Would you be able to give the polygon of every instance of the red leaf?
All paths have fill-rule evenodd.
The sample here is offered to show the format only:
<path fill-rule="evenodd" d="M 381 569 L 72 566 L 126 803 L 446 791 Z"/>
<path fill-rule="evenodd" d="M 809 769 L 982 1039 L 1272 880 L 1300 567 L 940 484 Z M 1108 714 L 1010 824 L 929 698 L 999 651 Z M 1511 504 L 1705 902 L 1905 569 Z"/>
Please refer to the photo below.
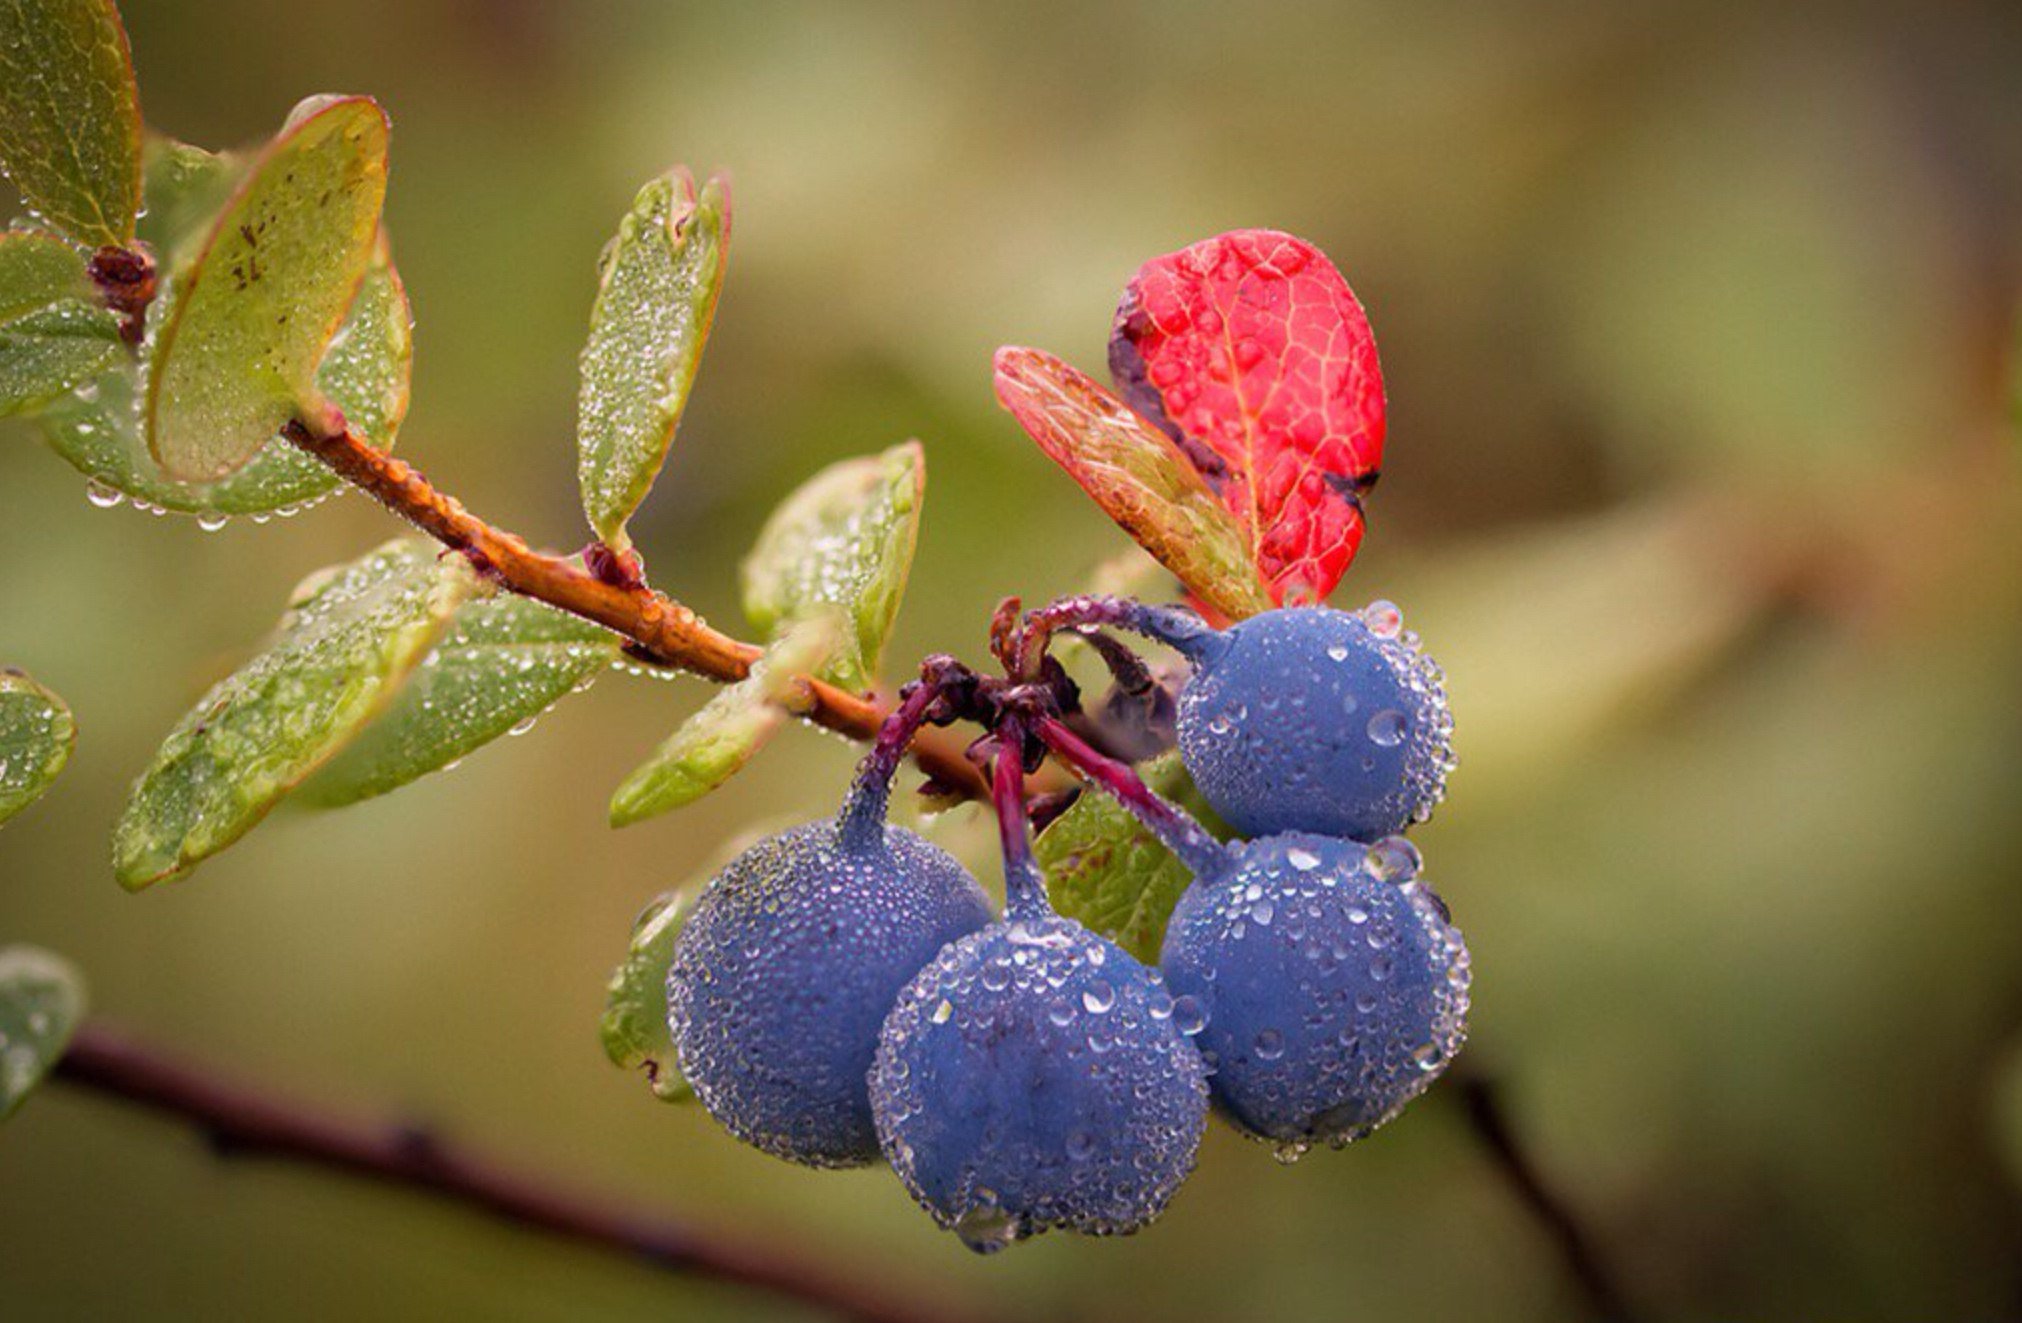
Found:
<path fill-rule="evenodd" d="M 1385 429 L 1385 403 L 1375 342 L 1362 307 L 1338 271 L 1317 248 L 1287 233 L 1239 229 L 1145 263 L 1124 293 L 1109 345 L 1112 371 L 1127 401 L 1177 442 L 1247 530 L 1253 560 L 1274 601 L 1321 600 L 1333 589 L 1358 550 L 1363 533 L 1362 496 L 1378 477 Z"/>

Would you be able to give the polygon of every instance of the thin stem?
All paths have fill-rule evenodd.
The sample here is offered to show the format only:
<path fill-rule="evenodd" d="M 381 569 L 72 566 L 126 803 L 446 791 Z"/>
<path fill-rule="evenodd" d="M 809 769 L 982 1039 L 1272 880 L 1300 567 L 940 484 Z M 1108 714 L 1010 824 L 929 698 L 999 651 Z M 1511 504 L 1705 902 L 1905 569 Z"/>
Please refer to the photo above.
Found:
<path fill-rule="evenodd" d="M 1183 608 L 1152 606 L 1125 597 L 1089 594 L 1061 598 L 1028 614 L 1023 625 L 1019 663 L 1021 674 L 1035 674 L 1053 633 L 1061 629 L 1106 626 L 1121 628 L 1143 635 L 1194 658 L 1214 632 L 1199 616 Z"/>
<path fill-rule="evenodd" d="M 593 621 L 629 639 L 642 657 L 726 684 L 745 678 L 763 649 L 713 630 L 688 608 L 639 583 L 610 583 L 565 559 L 532 550 L 524 540 L 469 513 L 460 502 L 437 491 L 412 465 L 375 450 L 346 426 L 317 428 L 298 418 L 281 429 L 288 440 L 418 528 L 464 556 L 507 589 Z M 876 702 L 846 692 L 813 677 L 801 676 L 792 685 L 794 711 L 818 725 L 861 741 L 875 738 L 888 712 Z M 975 797 L 987 792 L 981 777 L 952 740 L 924 731 L 911 751 L 919 766 L 939 782 Z"/>
<path fill-rule="evenodd" d="M 1637 1317 L 1614 1278 L 1594 1239 L 1565 1201 L 1545 1181 L 1536 1162 L 1527 1154 L 1508 1118 L 1497 1082 L 1487 1075 L 1463 1066 L 1452 1073 L 1448 1082 L 1458 1093 L 1468 1124 L 1511 1191 L 1552 1242 L 1567 1273 L 1587 1301 L 1595 1318 L 1605 1323 L 1634 1323 Z"/>
<path fill-rule="evenodd" d="M 1220 873 L 1228 865 L 1229 852 L 1188 814 L 1150 789 L 1131 766 L 1101 753 L 1056 718 L 1044 718 L 1038 725 L 1038 734 L 1047 747 L 1082 774 L 1113 796 L 1173 851 L 1199 879 Z"/>
<path fill-rule="evenodd" d="M 1007 919 L 1036 920 L 1052 912 L 1046 894 L 1044 877 L 1034 858 L 1028 809 L 1024 791 L 1024 727 L 1020 718 L 1011 714 L 998 727 L 992 782 L 993 805 L 998 821 L 1006 889 L 1005 915 Z"/>
<path fill-rule="evenodd" d="M 94 1022 L 82 1026 L 55 1072 L 58 1079 L 196 1124 L 221 1155 L 279 1158 L 341 1171 L 441 1197 L 507 1221 L 647 1261 L 663 1269 L 736 1283 L 800 1301 L 859 1323 L 944 1323 L 977 1317 L 942 1302 L 903 1301 L 866 1279 L 806 1260 L 788 1248 L 790 1237 L 757 1243 L 714 1236 L 682 1223 L 642 1216 L 550 1184 L 546 1179 L 495 1164 L 410 1126 L 361 1123 L 320 1113 L 211 1075 L 200 1068 L 162 1055 Z"/>
<path fill-rule="evenodd" d="M 945 678 L 935 673 L 906 688 L 900 704 L 889 713 L 860 764 L 839 818 L 839 834 L 846 844 L 866 847 L 881 839 L 888 811 L 891 785 L 902 757 L 944 691 Z"/>

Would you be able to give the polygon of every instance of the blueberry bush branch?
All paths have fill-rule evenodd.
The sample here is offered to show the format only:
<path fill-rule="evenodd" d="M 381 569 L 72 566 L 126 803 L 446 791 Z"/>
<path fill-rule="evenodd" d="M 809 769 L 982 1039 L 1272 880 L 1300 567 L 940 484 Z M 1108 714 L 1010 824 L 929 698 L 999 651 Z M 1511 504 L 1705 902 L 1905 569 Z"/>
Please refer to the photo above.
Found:
<path fill-rule="evenodd" d="M 82 1025 L 54 1073 L 64 1083 L 186 1121 L 197 1128 L 220 1157 L 288 1160 L 435 1196 L 516 1225 L 570 1239 L 680 1274 L 702 1276 L 764 1291 L 858 1323 L 981 1323 L 984 1316 L 949 1303 L 926 1304 L 924 1295 L 907 1298 L 877 1283 L 780 1248 L 781 1240 L 737 1240 L 596 1199 L 450 1144 L 426 1129 L 405 1123 L 365 1122 L 320 1112 L 161 1053 L 95 1021 Z"/>
<path fill-rule="evenodd" d="M 714 630 L 687 608 L 647 586 L 635 570 L 596 574 L 561 557 L 535 551 L 520 537 L 493 527 L 432 486 L 412 465 L 381 453 L 336 419 L 315 427 L 297 417 L 282 428 L 286 439 L 395 513 L 470 561 L 477 571 L 507 589 L 599 624 L 629 639 L 633 655 L 652 664 L 675 667 L 723 684 L 744 679 L 764 650 Z M 812 677 L 794 679 L 788 707 L 813 723 L 857 740 L 874 740 L 888 713 L 886 707 Z M 983 782 L 956 746 L 930 731 L 921 733 L 912 750 L 917 763 L 938 783 L 964 794 L 983 794 Z M 614 559 L 592 556 L 589 563 L 611 565 Z"/>

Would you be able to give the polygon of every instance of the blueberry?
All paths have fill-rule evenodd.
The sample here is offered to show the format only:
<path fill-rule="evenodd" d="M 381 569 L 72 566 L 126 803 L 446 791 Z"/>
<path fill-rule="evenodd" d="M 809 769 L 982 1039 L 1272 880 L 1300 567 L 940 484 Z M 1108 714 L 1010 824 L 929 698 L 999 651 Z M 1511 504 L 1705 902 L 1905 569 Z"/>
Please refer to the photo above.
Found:
<path fill-rule="evenodd" d="M 1452 726 L 1439 669 L 1417 651 L 1415 637 L 1401 632 L 1395 607 L 1379 602 L 1357 614 L 1312 606 L 1265 611 L 1224 631 L 1171 640 L 1193 659 L 1196 669 L 1180 695 L 1177 728 L 1182 759 L 1205 800 L 1239 833 L 1253 837 L 1298 830 L 1371 842 L 1430 816 L 1453 762 L 1449 738 Z"/>
<path fill-rule="evenodd" d="M 1182 896 L 1166 933 L 1161 962 L 1169 988 L 1190 1015 L 1205 1014 L 1206 1026 L 1194 1040 L 1209 1064 L 1215 1107 L 1245 1133 L 1273 1144 L 1289 1160 L 1317 1141 L 1340 1146 L 1386 1122 L 1442 1072 L 1462 1041 L 1468 1004 L 1469 963 L 1466 948 L 1437 896 L 1417 878 L 1417 852 L 1400 837 L 1372 845 L 1295 832 L 1232 845 L 1230 866 L 1205 874 Z"/>
<path fill-rule="evenodd" d="M 958 861 L 914 833 L 883 822 L 884 786 L 860 784 L 840 819 L 805 825 L 766 839 L 739 856 L 706 886 L 677 941 L 667 983 L 670 1027 L 681 1070 L 710 1114 L 741 1140 L 782 1158 L 822 1168 L 873 1162 L 879 1151 L 866 1084 L 881 1024 L 901 989 L 946 944 L 980 929 L 993 918 L 985 894 Z"/>
<path fill-rule="evenodd" d="M 976 1251 L 988 1253 L 1052 1227 L 1099 1235 L 1134 1232 L 1158 1216 L 1191 1169 L 1206 1120 L 1207 1093 L 1203 1060 L 1174 1019 L 1174 1002 L 1157 974 L 1108 941 L 1027 901 L 1021 914 L 950 945 L 906 987 L 885 1022 L 870 1080 L 879 1138 L 895 1171 L 924 1209 Z"/>

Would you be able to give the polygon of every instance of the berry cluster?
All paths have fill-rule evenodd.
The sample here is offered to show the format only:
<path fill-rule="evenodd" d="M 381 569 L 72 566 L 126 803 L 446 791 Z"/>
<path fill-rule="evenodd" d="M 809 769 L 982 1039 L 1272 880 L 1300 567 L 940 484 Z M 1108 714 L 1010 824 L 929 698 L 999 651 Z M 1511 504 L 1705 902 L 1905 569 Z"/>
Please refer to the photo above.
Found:
<path fill-rule="evenodd" d="M 774 1155 L 820 1167 L 886 1160 L 924 1209 L 984 1253 L 1055 1226 L 1089 1234 L 1127 1234 L 1155 1219 L 1190 1172 L 1210 1108 L 1290 1161 L 1315 1143 L 1346 1144 L 1382 1124 L 1427 1087 L 1461 1045 L 1468 1001 L 1469 956 L 1402 829 L 1429 816 L 1453 763 L 1443 679 L 1386 602 L 1356 612 L 1283 607 L 1216 631 L 1187 609 L 1079 596 L 1019 617 L 1009 603 L 992 638 L 1006 675 L 984 678 L 946 657 L 931 658 L 881 733 L 836 820 L 799 827 L 753 846 L 708 883 L 676 944 L 668 981 L 669 1022 L 680 1065 L 705 1107 L 735 1135 Z M 1050 754 L 1113 794 L 1183 861 L 1195 878 L 1172 914 L 1157 969 L 1053 909 L 1033 855 L 1024 778 Z M 1240 835 L 1224 844 L 1102 748 L 1048 642 L 1062 629 L 1089 635 L 1122 681 L 1141 685 L 1144 663 L 1102 629 L 1125 629 L 1171 647 L 1190 665 L 1175 702 L 1180 757 L 1206 801 Z M 967 719 L 987 727 L 970 752 L 988 770 L 1004 851 L 1005 905 L 995 920 L 978 883 L 948 854 L 884 818 L 901 752 L 921 726 Z"/>

